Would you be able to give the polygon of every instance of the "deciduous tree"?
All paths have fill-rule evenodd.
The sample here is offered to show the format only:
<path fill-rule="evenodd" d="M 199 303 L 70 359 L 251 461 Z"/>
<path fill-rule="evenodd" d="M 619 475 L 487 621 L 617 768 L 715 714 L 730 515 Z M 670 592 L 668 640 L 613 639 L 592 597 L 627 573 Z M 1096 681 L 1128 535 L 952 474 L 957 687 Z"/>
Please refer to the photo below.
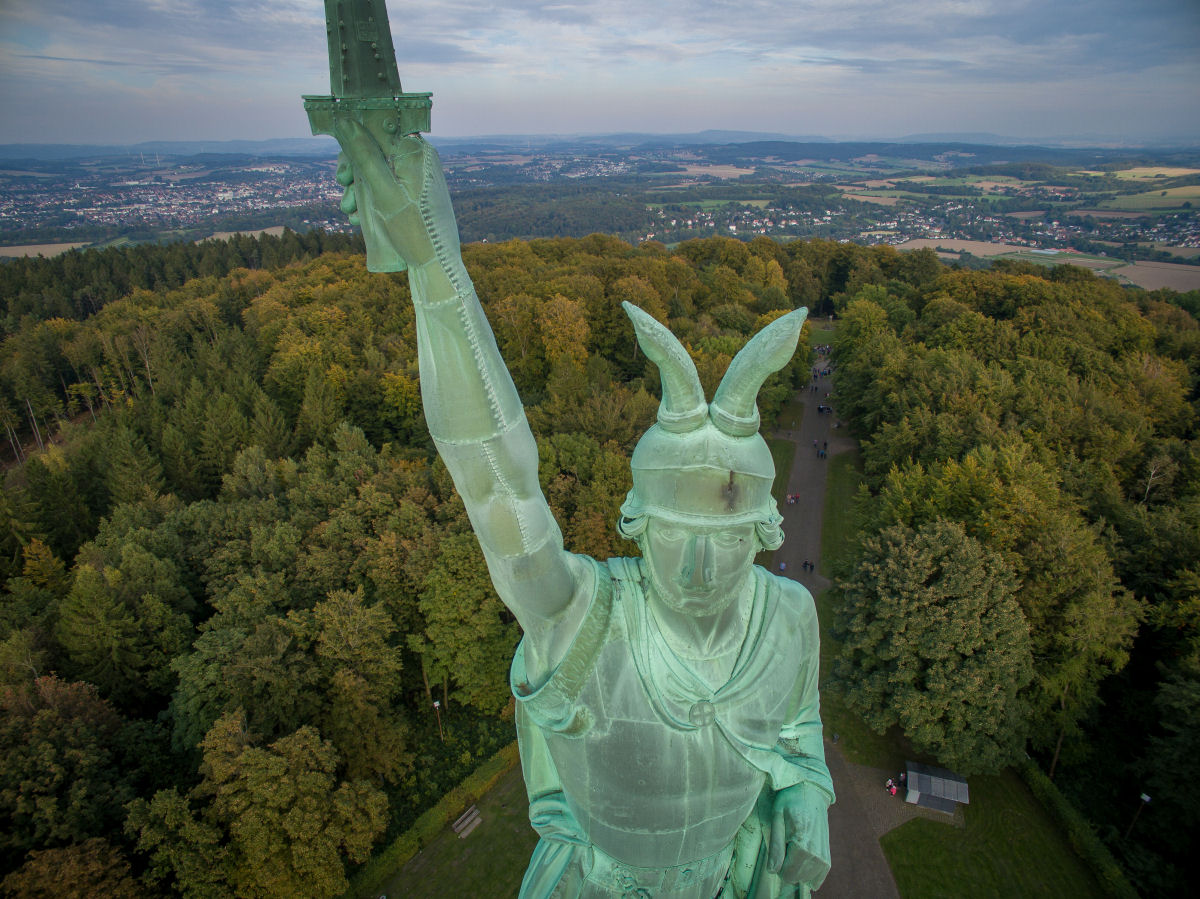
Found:
<path fill-rule="evenodd" d="M 961 525 L 940 518 L 915 530 L 895 525 L 866 540 L 854 574 L 838 583 L 842 602 L 835 627 L 843 645 L 837 669 L 848 702 L 878 733 L 897 723 L 919 751 L 932 753 L 943 763 L 965 774 L 995 772 L 1020 757 L 1028 727 L 1020 691 L 1033 677 L 1028 627 L 1014 598 L 1015 579 L 1002 558 L 966 534 Z"/>

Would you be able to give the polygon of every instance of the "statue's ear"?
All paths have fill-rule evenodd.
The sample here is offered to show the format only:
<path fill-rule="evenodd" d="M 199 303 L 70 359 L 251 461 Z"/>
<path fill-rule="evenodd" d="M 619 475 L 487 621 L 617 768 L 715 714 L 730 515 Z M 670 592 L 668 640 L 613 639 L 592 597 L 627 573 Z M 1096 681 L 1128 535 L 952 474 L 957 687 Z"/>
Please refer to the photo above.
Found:
<path fill-rule="evenodd" d="M 633 323 L 639 345 L 649 358 L 658 366 L 662 383 L 662 398 L 657 416 L 659 425 L 670 432 L 681 433 L 693 430 L 703 423 L 709 411 L 695 365 L 686 349 L 668 329 L 644 311 L 629 302 L 623 302 L 622 306 Z"/>
<path fill-rule="evenodd" d="M 757 433 L 760 419 L 756 404 L 757 394 L 766 378 L 783 367 L 793 356 L 808 310 L 801 308 L 778 318 L 759 331 L 735 356 L 721 382 L 709 410 L 713 422 L 720 430 L 733 436 L 747 436 Z"/>

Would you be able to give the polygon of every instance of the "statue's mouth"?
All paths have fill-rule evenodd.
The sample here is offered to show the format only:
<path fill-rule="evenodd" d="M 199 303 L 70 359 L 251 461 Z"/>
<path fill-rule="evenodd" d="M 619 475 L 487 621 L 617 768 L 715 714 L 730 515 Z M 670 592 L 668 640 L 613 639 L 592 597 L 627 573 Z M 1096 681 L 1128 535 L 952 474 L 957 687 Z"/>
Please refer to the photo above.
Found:
<path fill-rule="evenodd" d="M 675 587 L 683 594 L 692 597 L 706 597 L 711 595 L 715 592 L 717 588 L 715 584 L 703 585 L 697 585 L 691 584 L 686 578 L 680 577 L 675 578 Z"/>

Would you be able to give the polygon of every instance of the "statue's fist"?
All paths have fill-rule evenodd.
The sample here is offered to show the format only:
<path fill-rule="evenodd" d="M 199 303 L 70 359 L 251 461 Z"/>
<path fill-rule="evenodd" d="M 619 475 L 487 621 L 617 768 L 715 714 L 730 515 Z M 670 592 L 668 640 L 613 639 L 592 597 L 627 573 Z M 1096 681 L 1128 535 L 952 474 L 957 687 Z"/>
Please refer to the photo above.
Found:
<path fill-rule="evenodd" d="M 802 783 L 780 791 L 775 795 L 770 834 L 767 867 L 770 872 L 777 873 L 784 882 L 801 884 L 812 890 L 818 889 L 825 879 L 831 864 L 828 824 L 829 797 L 818 788 Z"/>
<path fill-rule="evenodd" d="M 396 137 L 386 136 L 382 144 L 363 124 L 348 117 L 339 117 L 335 123 L 334 133 L 342 149 L 335 177 L 346 189 L 340 207 L 354 223 L 362 227 L 367 249 L 367 268 L 373 272 L 403 271 L 407 266 L 424 266 L 437 256 L 436 231 L 444 232 L 441 244 L 457 252 L 457 235 L 441 165 L 435 150 L 418 135 Z"/>

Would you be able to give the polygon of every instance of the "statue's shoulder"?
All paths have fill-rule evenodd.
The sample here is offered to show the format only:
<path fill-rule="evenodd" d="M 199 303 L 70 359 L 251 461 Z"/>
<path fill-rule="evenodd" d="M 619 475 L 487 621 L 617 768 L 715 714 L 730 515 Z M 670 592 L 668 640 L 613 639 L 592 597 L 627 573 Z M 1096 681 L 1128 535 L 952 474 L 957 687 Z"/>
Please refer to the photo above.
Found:
<path fill-rule="evenodd" d="M 801 621 L 816 620 L 815 601 L 810 591 L 798 581 L 774 574 L 759 566 L 755 566 L 759 577 L 766 587 L 767 602 L 774 606 L 777 613 L 788 615 Z"/>
<path fill-rule="evenodd" d="M 602 563 L 597 563 L 599 568 L 605 573 L 610 580 L 619 583 L 631 584 L 640 583 L 643 578 L 642 560 L 638 557 L 613 557 Z"/>

